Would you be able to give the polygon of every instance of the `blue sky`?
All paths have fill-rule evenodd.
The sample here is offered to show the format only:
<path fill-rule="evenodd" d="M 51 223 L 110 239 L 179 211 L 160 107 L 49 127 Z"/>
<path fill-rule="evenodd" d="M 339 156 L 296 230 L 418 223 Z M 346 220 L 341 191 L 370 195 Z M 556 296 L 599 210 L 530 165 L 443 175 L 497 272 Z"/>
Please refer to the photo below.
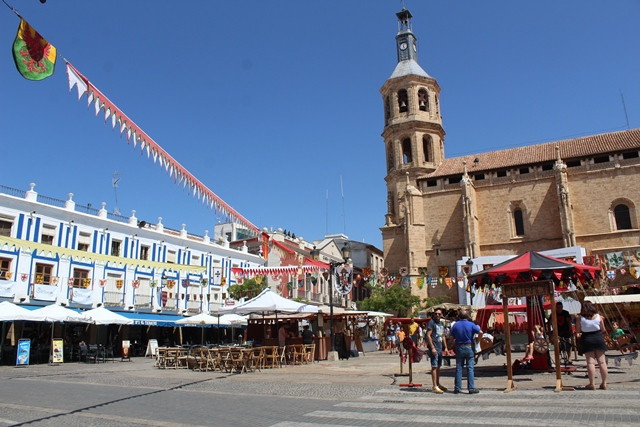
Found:
<path fill-rule="evenodd" d="M 259 228 L 281 227 L 309 240 L 321 239 L 325 233 L 346 233 L 350 238 L 382 247 L 380 230 L 386 212 L 385 157 L 382 137 L 383 111 L 379 90 L 396 65 L 395 39 L 400 1 L 302 0 L 190 1 L 127 1 L 89 2 L 77 0 L 7 0 L 68 60 L 150 136 L 201 181 Z M 621 94 L 623 92 L 630 128 L 640 127 L 640 56 L 638 52 L 640 5 L 639 0 L 598 1 L 584 0 L 517 2 L 510 0 L 477 1 L 407 0 L 404 5 L 412 12 L 420 65 L 439 82 L 447 158 L 627 128 Z M 59 58 L 54 76 L 41 82 L 26 81 L 16 72 L 10 52 L 20 20 L 2 4 L 0 15 L 0 44 L 5 46 L 4 60 L 0 60 L 0 184 L 25 190 L 32 181 L 40 194 L 62 199 L 71 191 L 77 203 L 97 207 L 105 201 L 110 212 L 116 207 L 112 176 L 116 170 L 121 177 L 117 191 L 118 209 L 127 216 L 135 208 L 137 217 L 153 223 L 161 216 L 166 227 L 179 229 L 184 222 L 189 232 L 202 235 L 218 221 L 217 215 L 172 181 L 165 171 L 134 149 L 69 91 L 63 59 Z"/>

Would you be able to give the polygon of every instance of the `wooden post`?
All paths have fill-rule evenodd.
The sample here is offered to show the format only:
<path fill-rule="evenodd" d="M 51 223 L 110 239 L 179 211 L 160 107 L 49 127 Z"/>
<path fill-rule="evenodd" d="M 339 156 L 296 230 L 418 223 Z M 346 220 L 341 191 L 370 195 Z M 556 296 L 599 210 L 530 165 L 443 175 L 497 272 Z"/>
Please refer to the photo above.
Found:
<path fill-rule="evenodd" d="M 511 353 L 510 326 L 509 322 L 508 307 L 508 298 L 503 293 L 502 297 L 505 332 L 505 344 L 506 348 L 507 368 L 507 373 L 508 377 L 507 386 L 504 392 L 510 392 L 515 390 L 513 379 L 513 371 Z"/>
<path fill-rule="evenodd" d="M 562 377 L 560 363 L 560 354 L 558 333 L 557 318 L 557 313 L 555 299 L 553 292 L 550 297 L 551 305 L 552 325 L 554 333 L 553 335 L 554 347 L 554 360 L 556 369 L 556 385 L 555 392 L 559 392 L 563 390 L 562 381 Z"/>

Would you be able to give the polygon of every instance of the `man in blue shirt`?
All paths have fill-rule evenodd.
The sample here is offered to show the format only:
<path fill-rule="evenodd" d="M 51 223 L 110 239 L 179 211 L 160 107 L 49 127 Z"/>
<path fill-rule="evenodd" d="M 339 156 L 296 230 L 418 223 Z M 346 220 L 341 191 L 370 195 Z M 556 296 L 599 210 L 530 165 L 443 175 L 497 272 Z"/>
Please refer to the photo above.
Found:
<path fill-rule="evenodd" d="M 466 364 L 467 370 L 467 381 L 469 394 L 476 394 L 480 391 L 475 388 L 474 379 L 474 335 L 483 333 L 480 327 L 471 321 L 467 310 L 461 310 L 458 317 L 459 320 L 452 326 L 450 334 L 455 338 L 455 345 L 456 365 L 454 394 L 461 393 L 462 387 L 462 369 Z"/>

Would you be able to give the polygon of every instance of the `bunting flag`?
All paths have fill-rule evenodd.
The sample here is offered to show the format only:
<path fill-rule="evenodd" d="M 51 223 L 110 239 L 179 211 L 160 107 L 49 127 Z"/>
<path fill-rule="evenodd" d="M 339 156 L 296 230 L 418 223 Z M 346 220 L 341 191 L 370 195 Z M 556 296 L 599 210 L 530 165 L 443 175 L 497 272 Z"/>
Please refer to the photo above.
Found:
<path fill-rule="evenodd" d="M 416 284 L 417 288 L 421 290 L 422 289 L 424 285 L 425 279 L 424 277 L 418 277 L 416 281 Z"/>
<path fill-rule="evenodd" d="M 56 48 L 48 42 L 32 27 L 22 18 L 13 45 L 13 58 L 18 71 L 25 79 L 37 81 L 42 80 L 50 76 L 54 73 L 56 58 Z"/>
<path fill-rule="evenodd" d="M 243 225 L 257 235 L 261 232 L 257 227 L 241 215 L 197 179 L 143 131 L 70 63 L 66 62 L 70 93 L 76 85 L 79 101 L 86 92 L 88 106 L 94 105 L 96 116 L 102 111 L 104 115 L 105 124 L 110 118 L 112 128 L 118 127 L 120 134 L 126 133 L 127 143 L 133 142 L 133 147 L 137 148 L 138 144 L 141 151 L 147 154 L 147 158 L 152 158 L 153 162 L 159 164 L 177 184 L 187 188 L 192 195 L 226 219 Z"/>

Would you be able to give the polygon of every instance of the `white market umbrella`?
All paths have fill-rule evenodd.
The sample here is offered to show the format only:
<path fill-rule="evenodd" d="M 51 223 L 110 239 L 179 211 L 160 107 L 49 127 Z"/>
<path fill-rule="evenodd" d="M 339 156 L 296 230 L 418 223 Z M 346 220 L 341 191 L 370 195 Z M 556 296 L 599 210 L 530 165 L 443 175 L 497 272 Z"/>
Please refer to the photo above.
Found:
<path fill-rule="evenodd" d="M 243 326 L 248 324 L 247 319 L 243 316 L 236 314 L 231 313 L 229 314 L 224 314 L 219 317 L 220 325 L 237 326 Z"/>
<path fill-rule="evenodd" d="M 220 310 L 221 314 L 231 313 L 238 314 L 261 313 L 268 312 L 281 312 L 294 313 L 299 312 L 318 313 L 318 307 L 312 305 L 299 303 L 289 299 L 281 297 L 270 289 L 266 288 L 257 296 L 249 300 L 228 309 L 224 308 Z"/>
<path fill-rule="evenodd" d="M 189 326 L 208 325 L 212 325 L 218 323 L 218 318 L 203 312 L 201 313 L 178 320 L 175 323 L 182 326 Z"/>
<path fill-rule="evenodd" d="M 89 310 L 84 312 L 85 317 L 88 317 L 90 323 L 98 325 L 107 325 L 116 324 L 121 325 L 132 324 L 133 320 L 112 311 L 102 306 L 97 308 Z"/>
<path fill-rule="evenodd" d="M 47 322 L 73 322 L 86 323 L 90 321 L 89 318 L 82 314 L 56 304 L 52 304 L 31 312 L 32 317 L 28 320 Z"/>
<path fill-rule="evenodd" d="M 32 315 L 32 311 L 26 309 L 8 301 L 0 302 L 0 321 L 31 320 Z"/>
<path fill-rule="evenodd" d="M 184 326 L 199 326 L 202 328 L 201 335 L 201 344 L 204 344 L 204 325 L 212 325 L 218 323 L 218 318 L 207 313 L 202 312 L 197 315 L 186 317 L 175 322 L 177 325 Z"/>

